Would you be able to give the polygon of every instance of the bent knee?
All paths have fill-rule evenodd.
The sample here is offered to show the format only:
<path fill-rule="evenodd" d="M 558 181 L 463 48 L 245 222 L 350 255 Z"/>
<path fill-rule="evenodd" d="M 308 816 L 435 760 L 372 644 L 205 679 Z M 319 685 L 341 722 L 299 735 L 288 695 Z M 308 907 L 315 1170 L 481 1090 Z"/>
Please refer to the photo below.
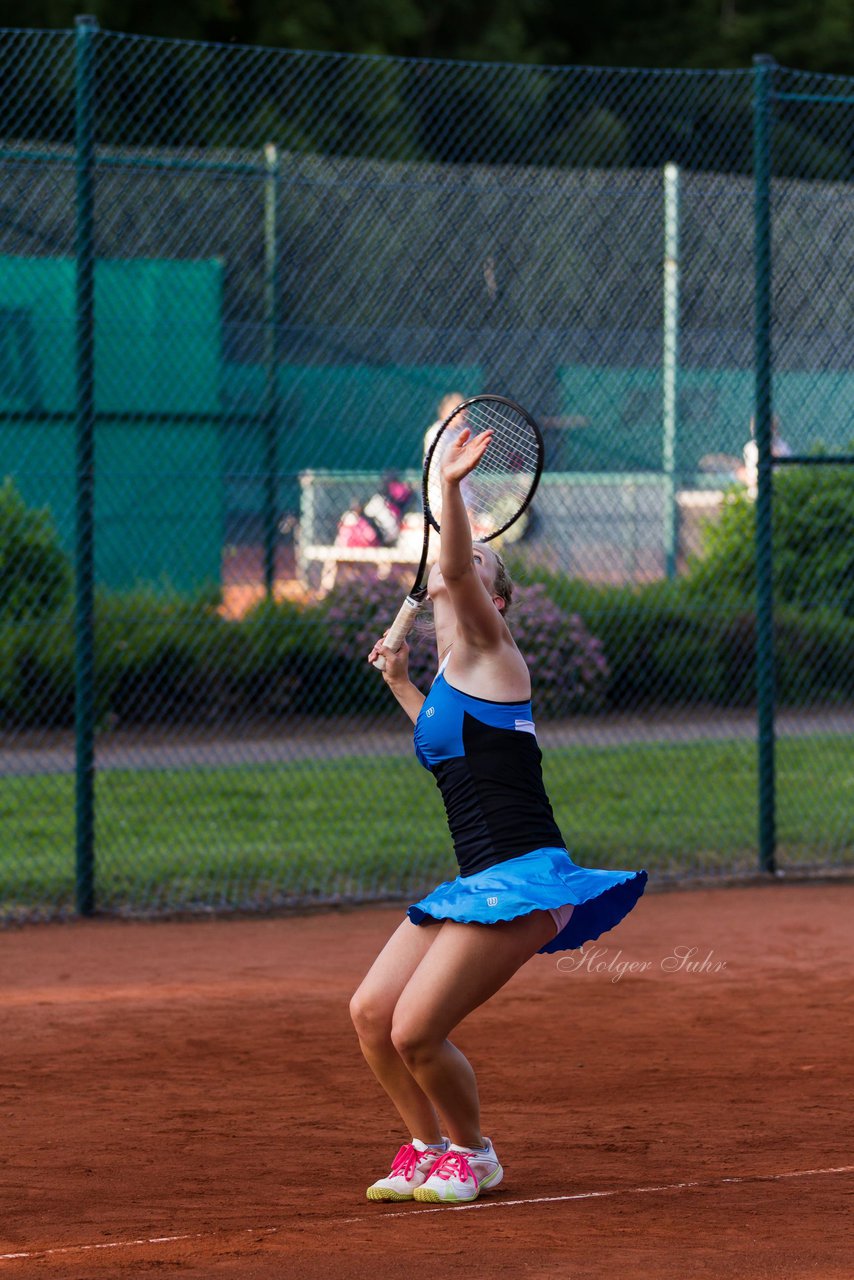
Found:
<path fill-rule="evenodd" d="M 391 1040 L 400 1057 L 409 1064 L 416 1063 L 432 1056 L 441 1040 L 437 1039 L 421 1021 L 407 1017 L 396 1016 L 393 1020 L 391 1028 Z"/>
<path fill-rule="evenodd" d="M 349 1009 L 351 1020 L 359 1038 L 366 1043 L 374 1044 L 391 1042 L 393 1007 L 386 1002 L 359 988 L 351 999 Z"/>

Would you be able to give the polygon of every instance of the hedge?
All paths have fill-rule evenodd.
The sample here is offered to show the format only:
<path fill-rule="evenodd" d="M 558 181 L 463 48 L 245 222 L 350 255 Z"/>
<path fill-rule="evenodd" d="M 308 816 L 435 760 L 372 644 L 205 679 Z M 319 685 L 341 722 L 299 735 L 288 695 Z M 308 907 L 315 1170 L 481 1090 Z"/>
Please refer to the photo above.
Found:
<path fill-rule="evenodd" d="M 775 602 L 780 605 L 791 605 L 803 610 L 834 609 L 854 619 L 854 468 L 849 466 L 817 465 L 788 467 L 774 474 L 772 537 Z M 755 503 L 741 491 L 729 491 L 719 520 L 708 524 L 701 555 L 692 558 L 681 586 L 683 593 L 705 603 L 715 600 L 733 606 L 738 600 L 751 605 L 756 589 L 755 558 Z"/>
<path fill-rule="evenodd" d="M 367 576 L 340 586 L 319 604 L 263 603 L 238 622 L 222 617 L 218 593 L 189 597 L 149 588 L 123 594 L 98 593 L 95 606 L 96 716 L 101 727 L 165 724 L 230 725 L 289 717 L 395 712 L 382 678 L 365 661 L 372 643 L 398 611 L 401 583 Z M 526 584 L 509 620 L 531 670 L 536 714 L 557 719 L 577 712 L 693 705 L 746 707 L 755 701 L 756 625 L 752 599 L 754 506 L 733 492 L 719 523 L 709 528 L 703 553 L 679 580 L 634 588 L 603 588 L 540 570 L 519 573 Z M 775 477 L 776 648 L 778 697 L 783 705 L 842 702 L 854 698 L 854 476 L 848 468 L 800 467 Z M 10 729 L 72 726 L 74 718 L 74 628 L 71 569 L 49 511 L 28 509 L 12 480 L 0 483 L 0 725 Z M 424 620 L 410 638 L 410 670 L 417 684 L 426 689 L 436 663 L 430 623 Z"/>
<path fill-rule="evenodd" d="M 387 624 L 399 599 L 399 584 L 343 586 L 318 605 L 303 608 L 291 603 L 262 604 L 239 622 L 224 620 L 213 597 L 190 599 L 143 590 L 123 595 L 99 595 L 96 602 L 97 718 L 102 727 L 160 724 L 230 724 L 290 717 L 394 712 L 394 705 L 380 677 L 365 662 L 371 640 Z M 604 588 L 541 573 L 521 592 L 514 627 L 532 666 L 537 714 L 554 718 L 575 712 L 694 705 L 744 707 L 754 703 L 756 617 L 750 608 L 729 609 L 688 596 L 681 584 L 656 584 L 640 589 Z M 74 711 L 74 619 L 67 609 L 50 619 L 0 620 L 0 723 L 7 728 L 72 726 Z M 775 615 L 778 695 L 782 705 L 842 702 L 854 698 L 854 621 L 838 610 L 800 610 L 789 605 Z M 435 657 L 429 630 L 422 626 L 412 641 L 412 674 L 426 688 Z"/>

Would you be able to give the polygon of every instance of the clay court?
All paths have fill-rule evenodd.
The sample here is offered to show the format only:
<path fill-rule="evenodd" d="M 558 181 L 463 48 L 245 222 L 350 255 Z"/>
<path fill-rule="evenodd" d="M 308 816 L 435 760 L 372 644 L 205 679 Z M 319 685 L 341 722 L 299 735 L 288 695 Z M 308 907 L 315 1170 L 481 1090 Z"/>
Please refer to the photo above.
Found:
<path fill-rule="evenodd" d="M 399 916 L 399 909 L 386 907 L 291 918 L 152 923 L 104 921 L 13 929 L 0 935 L 3 1023 L 0 1069 L 4 1217 L 0 1253 L 4 1274 L 83 1280 L 101 1276 L 360 1277 L 429 1272 L 590 1280 L 849 1278 L 854 1166 L 850 1117 L 854 883 L 844 881 L 649 892 L 620 928 L 558 965 L 555 957 L 537 956 L 456 1037 L 479 1071 L 485 1131 L 493 1137 L 508 1171 L 500 1191 L 461 1209 L 368 1203 L 363 1188 L 384 1170 L 402 1135 L 357 1050 L 346 1012 L 349 995 Z"/>

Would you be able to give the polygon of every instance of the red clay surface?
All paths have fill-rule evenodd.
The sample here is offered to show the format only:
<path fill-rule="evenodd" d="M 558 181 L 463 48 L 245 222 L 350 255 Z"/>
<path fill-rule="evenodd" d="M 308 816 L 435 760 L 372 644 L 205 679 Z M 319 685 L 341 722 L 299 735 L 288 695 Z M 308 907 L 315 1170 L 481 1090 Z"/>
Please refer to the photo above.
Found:
<path fill-rule="evenodd" d="M 508 1171 L 501 1191 L 465 1209 L 369 1204 L 363 1188 L 385 1170 L 402 1136 L 393 1114 L 362 1062 L 347 1017 L 347 999 L 400 914 L 387 908 L 295 918 L 150 924 L 106 922 L 20 928 L 0 934 L 0 1118 L 2 1122 L 0 1256 L 2 1274 L 87 1280 L 91 1277 L 374 1277 L 437 1274 L 601 1280 L 850 1278 L 854 1150 L 850 1123 L 854 884 L 791 884 L 650 894 L 615 932 L 587 948 L 583 970 L 561 973 L 554 957 L 535 957 L 456 1037 L 479 1071 L 485 1131 L 493 1137 Z M 665 971 L 676 948 L 693 948 L 698 971 Z M 647 966 L 613 981 L 620 961 Z"/>

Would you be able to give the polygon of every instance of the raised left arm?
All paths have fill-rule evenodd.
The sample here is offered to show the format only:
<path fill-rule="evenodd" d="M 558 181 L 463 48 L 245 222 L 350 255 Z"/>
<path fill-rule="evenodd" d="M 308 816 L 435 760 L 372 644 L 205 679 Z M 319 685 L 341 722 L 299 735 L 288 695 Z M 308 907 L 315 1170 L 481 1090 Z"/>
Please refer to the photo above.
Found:
<path fill-rule="evenodd" d="M 478 649 L 492 649 L 510 639 L 509 631 L 490 594 L 477 571 L 470 522 L 460 483 L 480 462 L 490 443 L 492 432 L 487 430 L 472 438 L 466 428 L 448 449 L 442 467 L 442 509 L 439 566 L 456 614 L 458 631 L 464 641 Z"/>

